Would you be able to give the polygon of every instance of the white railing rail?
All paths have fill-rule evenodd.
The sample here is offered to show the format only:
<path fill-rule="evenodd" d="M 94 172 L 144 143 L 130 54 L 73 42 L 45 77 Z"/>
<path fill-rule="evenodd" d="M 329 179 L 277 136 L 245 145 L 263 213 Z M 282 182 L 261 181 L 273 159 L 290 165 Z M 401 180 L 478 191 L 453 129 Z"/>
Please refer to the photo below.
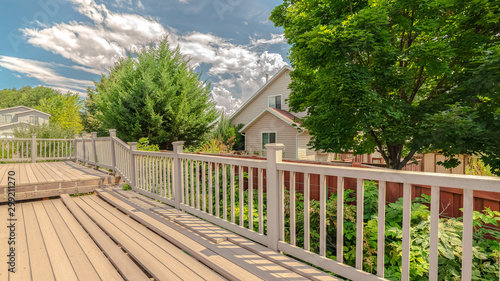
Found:
<path fill-rule="evenodd" d="M 401 280 L 410 280 L 410 246 L 412 185 L 431 186 L 430 223 L 429 280 L 438 280 L 438 236 L 440 187 L 463 189 L 463 225 L 462 280 L 471 280 L 473 253 L 473 191 L 500 192 L 500 178 L 471 176 L 344 167 L 287 162 L 282 161 L 283 144 L 266 144 L 267 159 L 237 158 L 183 153 L 183 142 L 174 142 L 174 152 L 160 152 L 138 151 L 136 143 L 126 144 L 116 137 L 116 132 L 111 129 L 109 138 L 97 138 L 94 133 L 91 139 L 75 139 L 76 159 L 91 164 L 110 168 L 117 173 L 136 191 L 176 207 L 267 246 L 272 250 L 281 251 L 346 278 L 354 280 L 384 280 L 385 216 L 386 183 L 390 182 L 403 184 L 402 259 Z M 364 184 L 366 180 L 378 181 L 378 207 L 377 276 L 363 271 L 363 246 Z M 346 178 L 356 178 L 356 241 L 355 268 L 344 264 L 344 186 Z M 327 215 L 326 211 L 328 196 L 327 178 L 336 177 L 337 193 L 336 249 L 342 249 L 336 253 L 336 261 L 327 257 Z M 311 175 L 319 176 L 319 239 L 319 249 L 311 250 L 311 211 L 310 207 Z M 297 225 L 296 207 L 298 203 L 296 180 L 299 174 L 305 177 L 300 189 L 303 194 L 303 225 Z M 299 246 L 297 242 L 297 227 L 304 228 L 304 242 Z M 285 215 L 289 220 L 289 233 L 285 238 Z M 289 202 L 285 205 L 285 189 L 289 190 Z M 289 184 L 285 187 L 285 173 L 289 178 Z"/>

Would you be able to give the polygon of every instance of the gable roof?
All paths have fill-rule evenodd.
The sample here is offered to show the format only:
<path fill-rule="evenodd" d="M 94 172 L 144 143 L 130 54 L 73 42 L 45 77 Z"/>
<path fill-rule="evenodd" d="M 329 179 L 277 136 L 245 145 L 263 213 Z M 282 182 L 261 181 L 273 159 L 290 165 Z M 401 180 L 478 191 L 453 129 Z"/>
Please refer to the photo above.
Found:
<path fill-rule="evenodd" d="M 272 77 L 268 80 L 266 84 L 265 84 L 244 103 L 229 119 L 231 120 L 235 117 L 247 107 L 257 96 L 261 93 L 271 84 L 286 71 L 294 71 L 292 70 L 294 69 L 287 65 L 285 65 Z"/>
<path fill-rule="evenodd" d="M 23 105 L 19 106 L 18 106 L 6 108 L 0 109 L 0 114 L 3 111 L 15 109 L 23 109 L 26 111 L 19 112 L 16 114 L 23 114 L 29 112 L 37 112 L 48 116 L 52 116 L 49 114 L 35 109 L 25 106 L 21 106 Z"/>
<path fill-rule="evenodd" d="M 239 132 L 242 133 L 249 127 L 257 121 L 266 113 L 270 113 L 276 117 L 280 119 L 291 126 L 297 127 L 297 129 L 300 127 L 301 123 L 296 116 L 284 110 L 267 107 L 267 108 L 247 124 L 241 129 L 240 128 Z"/>

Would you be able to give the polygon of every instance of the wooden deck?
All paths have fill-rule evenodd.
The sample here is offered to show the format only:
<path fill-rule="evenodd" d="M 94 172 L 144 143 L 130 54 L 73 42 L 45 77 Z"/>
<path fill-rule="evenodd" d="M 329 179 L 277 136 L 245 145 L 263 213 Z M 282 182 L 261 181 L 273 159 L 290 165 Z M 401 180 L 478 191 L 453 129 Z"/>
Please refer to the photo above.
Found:
<path fill-rule="evenodd" d="M 0 164 L 0 190 L 3 194 L 0 198 L 0 202 L 7 202 L 8 184 L 9 180 L 8 175 L 9 171 L 13 171 L 16 173 L 11 177 L 15 179 L 16 189 L 16 201 L 30 199 L 58 196 L 61 194 L 68 194 L 92 192 L 96 188 L 111 183 L 113 177 L 101 171 L 86 167 L 71 161 L 65 161 L 64 162 L 22 163 Z"/>
<path fill-rule="evenodd" d="M 131 191 L 125 191 L 118 189 L 106 188 L 97 190 L 97 194 L 77 197 L 62 194 L 60 199 L 19 203 L 15 207 L 16 273 L 8 273 L 8 239 L 9 235 L 8 222 L 8 205 L 0 205 L 0 280 L 184 280 L 339 280 L 332 276 L 202 220 Z"/>

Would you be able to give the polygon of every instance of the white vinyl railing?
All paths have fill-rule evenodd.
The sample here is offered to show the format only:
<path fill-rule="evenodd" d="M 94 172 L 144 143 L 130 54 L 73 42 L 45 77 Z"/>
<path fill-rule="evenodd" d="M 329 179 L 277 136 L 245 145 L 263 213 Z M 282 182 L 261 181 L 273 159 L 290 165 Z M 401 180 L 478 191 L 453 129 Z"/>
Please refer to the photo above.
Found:
<path fill-rule="evenodd" d="M 1 146 L 0 161 L 3 162 L 30 162 L 58 160 L 75 160 L 75 139 L 44 139 L 36 138 L 36 134 L 31 137 L 33 138 L 8 138 L 0 139 Z"/>
<path fill-rule="evenodd" d="M 440 193 L 441 187 L 456 188 L 463 191 L 463 223 L 462 280 L 471 280 L 473 255 L 473 191 L 500 192 L 500 178 L 470 176 L 358 168 L 288 162 L 282 162 L 284 145 L 278 144 L 266 144 L 267 159 L 252 159 L 183 153 L 183 142 L 174 142 L 174 152 L 158 152 L 138 151 L 136 143 L 126 144 L 116 137 L 116 132 L 111 129 L 109 138 L 98 138 L 93 134 L 92 139 L 76 139 L 76 158 L 87 163 L 112 168 L 136 191 L 176 207 L 267 246 L 272 250 L 280 251 L 346 278 L 354 280 L 384 280 L 384 270 L 386 187 L 388 182 L 403 184 L 403 194 L 401 280 L 410 280 L 411 212 L 412 185 L 431 186 L 429 253 L 429 280 L 438 280 L 438 237 Z M 378 205 L 377 276 L 363 271 L 364 185 L 366 180 L 378 181 Z M 345 215 L 344 210 L 344 185 L 347 178 L 356 179 L 356 223 L 355 267 L 344 264 Z M 328 193 L 327 178 L 336 177 L 337 186 L 336 235 L 335 247 L 337 251 L 335 260 L 327 257 L 327 213 Z M 311 225 L 312 209 L 310 205 L 311 178 L 319 176 L 319 226 Z M 311 249 L 312 227 L 319 228 L 319 237 L 312 237 L 319 241 L 319 249 Z M 299 175 L 305 177 L 299 188 L 304 197 L 298 201 L 296 181 Z M 298 225 L 297 205 L 303 203 L 303 225 Z M 303 229 L 303 243 L 297 243 L 298 228 Z M 285 238 L 285 216 L 289 221 L 289 232 Z M 290 183 L 285 186 L 285 173 Z M 286 195 L 290 199 L 285 203 Z"/>

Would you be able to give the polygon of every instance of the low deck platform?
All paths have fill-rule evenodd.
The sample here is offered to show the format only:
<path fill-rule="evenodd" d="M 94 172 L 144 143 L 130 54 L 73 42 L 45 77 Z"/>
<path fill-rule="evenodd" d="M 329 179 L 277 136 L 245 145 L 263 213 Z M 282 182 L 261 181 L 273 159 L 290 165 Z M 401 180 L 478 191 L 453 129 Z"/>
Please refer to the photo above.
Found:
<path fill-rule="evenodd" d="M 9 163 L 0 165 L 0 192 L 4 194 L 0 198 L 0 202 L 4 202 L 8 200 L 7 195 L 8 191 L 9 171 L 13 171 L 15 173 L 11 178 L 15 180 L 16 190 L 15 201 L 56 196 L 63 194 L 85 193 L 92 192 L 96 188 L 111 184 L 113 177 L 104 172 L 87 167 L 71 161 L 64 161 L 62 162 L 24 163 Z"/>
<path fill-rule="evenodd" d="M 12 236 L 8 228 L 9 211 L 7 204 L 0 205 L 0 280 L 267 280 L 339 280 L 332 276 L 202 220 L 161 203 L 133 192 L 112 188 L 97 189 L 97 195 L 89 195 L 77 197 L 62 194 L 60 199 L 19 203 L 15 207 L 15 261 L 16 273 L 8 273 L 8 238 Z"/>

